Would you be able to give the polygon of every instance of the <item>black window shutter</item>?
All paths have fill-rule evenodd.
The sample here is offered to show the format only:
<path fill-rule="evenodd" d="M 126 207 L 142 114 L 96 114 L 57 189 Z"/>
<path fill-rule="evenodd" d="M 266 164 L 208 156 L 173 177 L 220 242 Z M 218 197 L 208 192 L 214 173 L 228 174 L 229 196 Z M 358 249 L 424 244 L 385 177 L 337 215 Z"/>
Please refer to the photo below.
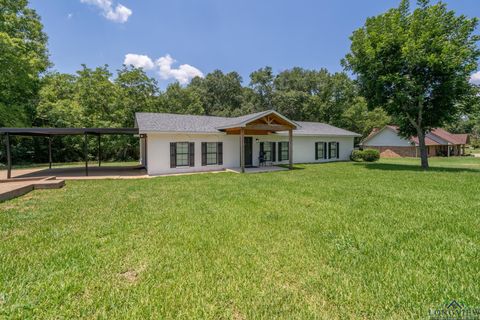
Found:
<path fill-rule="evenodd" d="M 282 161 L 282 153 L 281 155 L 282 149 L 282 142 L 279 142 L 278 145 L 278 161 Z"/>
<path fill-rule="evenodd" d="M 201 145 L 201 164 L 202 166 L 206 166 L 207 162 L 207 144 L 206 142 L 202 142 Z"/>
<path fill-rule="evenodd" d="M 190 142 L 189 145 L 189 165 L 190 167 L 194 167 L 195 165 L 195 159 L 194 142 Z"/>
<path fill-rule="evenodd" d="M 339 156 L 339 142 L 336 142 L 336 157 L 338 160 Z"/>
<path fill-rule="evenodd" d="M 170 144 L 170 166 L 171 168 L 175 168 L 176 166 L 176 143 L 172 142 Z"/>
<path fill-rule="evenodd" d="M 271 146 L 272 162 L 275 162 L 276 160 L 276 142 L 271 142 Z"/>
<path fill-rule="evenodd" d="M 261 155 L 264 151 L 264 142 L 260 142 L 260 153 Z"/>
<path fill-rule="evenodd" d="M 223 165 L 223 142 L 218 142 L 217 147 L 217 159 L 218 165 Z"/>
<path fill-rule="evenodd" d="M 324 142 L 324 152 L 323 150 L 324 154 L 324 159 L 325 159 L 329 158 L 327 157 L 328 153 L 328 149 L 327 146 L 328 146 L 327 142 Z"/>
<path fill-rule="evenodd" d="M 315 160 L 318 160 L 319 159 L 318 148 L 319 142 L 315 142 Z"/>

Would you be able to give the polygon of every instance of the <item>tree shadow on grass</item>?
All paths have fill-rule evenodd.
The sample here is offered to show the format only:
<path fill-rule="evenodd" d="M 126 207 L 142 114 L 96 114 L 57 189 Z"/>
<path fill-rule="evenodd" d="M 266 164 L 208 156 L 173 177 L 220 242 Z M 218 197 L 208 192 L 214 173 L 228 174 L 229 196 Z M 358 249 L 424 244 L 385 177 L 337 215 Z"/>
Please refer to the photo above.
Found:
<path fill-rule="evenodd" d="M 413 171 L 424 172 L 420 165 L 395 164 L 381 163 L 366 163 L 355 163 L 354 166 L 361 166 L 367 169 L 372 170 L 395 171 Z M 434 166 L 429 168 L 426 172 L 447 172 L 456 173 L 463 172 L 480 173 L 480 169 L 466 168 L 444 167 L 438 167 Z"/>

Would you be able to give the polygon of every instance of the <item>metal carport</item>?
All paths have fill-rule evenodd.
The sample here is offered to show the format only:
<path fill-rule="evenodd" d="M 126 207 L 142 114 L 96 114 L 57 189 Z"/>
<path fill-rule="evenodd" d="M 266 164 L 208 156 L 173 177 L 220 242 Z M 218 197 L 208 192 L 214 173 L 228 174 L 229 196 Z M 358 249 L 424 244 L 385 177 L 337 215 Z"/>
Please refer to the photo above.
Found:
<path fill-rule="evenodd" d="M 101 163 L 101 135 L 117 135 L 121 134 L 128 135 L 135 135 L 139 133 L 139 128 L 0 128 L 0 134 L 4 136 L 5 140 L 6 155 L 7 161 L 7 178 L 10 179 L 11 175 L 12 163 L 10 145 L 10 136 L 40 136 L 48 138 L 49 166 L 51 170 L 52 162 L 52 149 L 51 140 L 52 136 L 81 135 L 85 136 L 84 143 L 85 175 L 88 176 L 88 135 L 93 135 L 98 137 L 98 151 L 99 167 Z"/>

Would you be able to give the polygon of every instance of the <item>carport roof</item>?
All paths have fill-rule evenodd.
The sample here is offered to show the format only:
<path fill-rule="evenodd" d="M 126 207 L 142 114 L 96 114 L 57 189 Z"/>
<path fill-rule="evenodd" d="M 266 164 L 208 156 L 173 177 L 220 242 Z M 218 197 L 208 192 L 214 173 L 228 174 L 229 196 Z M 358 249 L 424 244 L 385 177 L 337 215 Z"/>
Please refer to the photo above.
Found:
<path fill-rule="evenodd" d="M 77 135 L 90 134 L 94 135 L 103 134 L 138 134 L 139 132 L 138 128 L 43 128 L 39 127 L 35 128 L 7 128 L 3 127 L 5 128 L 0 128 L 0 134 L 20 135 L 27 136 L 43 136 L 66 135 Z"/>

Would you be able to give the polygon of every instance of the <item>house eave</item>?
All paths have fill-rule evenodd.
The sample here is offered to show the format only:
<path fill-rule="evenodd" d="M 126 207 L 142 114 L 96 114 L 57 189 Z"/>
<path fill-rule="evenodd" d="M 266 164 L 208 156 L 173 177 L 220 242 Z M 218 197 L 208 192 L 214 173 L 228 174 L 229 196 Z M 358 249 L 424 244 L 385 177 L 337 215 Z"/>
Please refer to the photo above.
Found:
<path fill-rule="evenodd" d="M 347 135 L 339 134 L 328 134 L 308 133 L 296 133 L 294 130 L 293 132 L 293 136 L 310 136 L 317 137 L 315 136 L 322 137 L 347 137 L 352 138 L 359 137 L 362 135 L 356 134 L 345 134 Z M 285 132 L 277 132 L 279 133 L 274 133 L 274 134 L 283 136 L 287 136 L 289 134 Z"/>
<path fill-rule="evenodd" d="M 226 133 L 224 132 L 218 131 L 214 132 L 208 131 L 203 132 L 201 131 L 165 131 L 147 130 L 142 130 L 141 129 L 140 134 L 189 134 L 208 135 L 226 135 Z"/>

